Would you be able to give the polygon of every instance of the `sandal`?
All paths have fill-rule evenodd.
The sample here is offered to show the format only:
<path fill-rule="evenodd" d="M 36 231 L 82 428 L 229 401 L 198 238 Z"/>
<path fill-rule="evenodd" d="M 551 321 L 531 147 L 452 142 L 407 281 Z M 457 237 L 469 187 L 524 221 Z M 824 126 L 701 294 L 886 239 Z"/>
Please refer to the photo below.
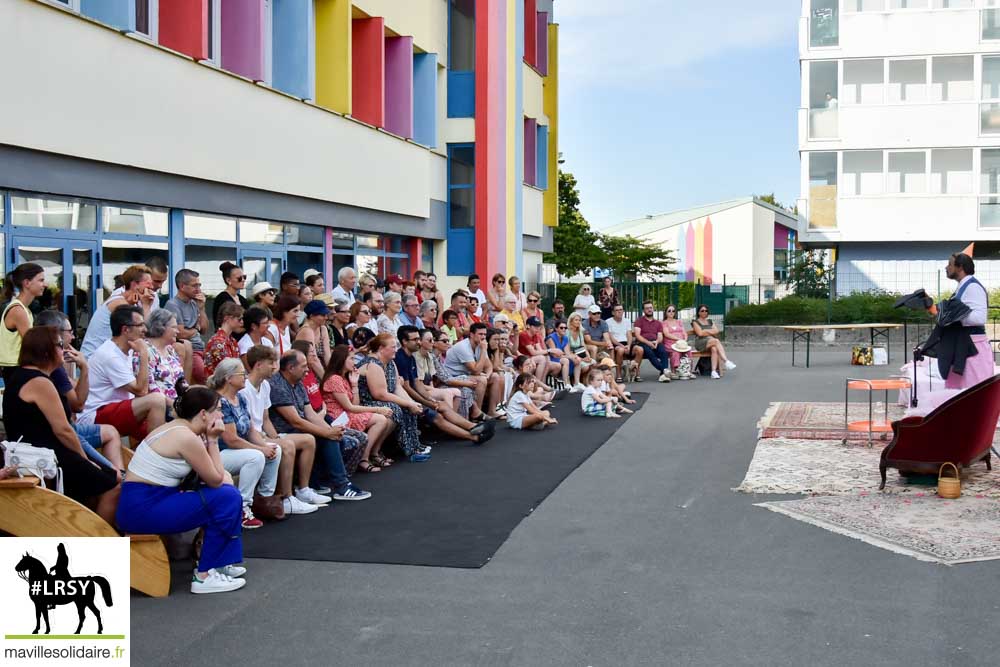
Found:
<path fill-rule="evenodd" d="M 377 454 L 370 457 L 371 464 L 372 463 L 380 468 L 386 468 L 391 466 L 394 462 L 393 460 L 388 458 L 381 454 Z"/>
<path fill-rule="evenodd" d="M 358 465 L 357 471 L 364 473 L 376 473 L 381 472 L 381 468 L 378 464 L 374 465 L 369 461 L 362 460 Z"/>

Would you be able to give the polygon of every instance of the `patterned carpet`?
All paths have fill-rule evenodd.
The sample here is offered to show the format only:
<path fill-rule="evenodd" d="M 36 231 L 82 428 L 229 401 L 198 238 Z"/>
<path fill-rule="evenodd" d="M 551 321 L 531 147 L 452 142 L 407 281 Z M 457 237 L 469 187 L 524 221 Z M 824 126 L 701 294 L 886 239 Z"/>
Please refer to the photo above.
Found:
<path fill-rule="evenodd" d="M 844 438 L 844 403 L 824 403 L 778 402 L 772 404 L 758 424 L 760 438 L 805 438 L 825 440 L 840 440 Z M 868 420 L 868 403 L 852 401 L 849 406 L 848 421 Z M 890 402 L 888 413 L 890 422 L 902 418 L 904 407 L 893 403 L 895 392 L 890 392 Z M 880 421 L 885 413 L 884 401 L 879 401 L 873 404 L 873 418 Z M 848 440 L 868 440 L 867 433 L 849 433 Z"/>
<path fill-rule="evenodd" d="M 869 447 L 865 444 L 850 441 L 845 445 L 839 440 L 823 440 L 778 438 L 760 439 L 744 480 L 734 491 L 751 493 L 825 495 L 860 495 L 878 492 L 880 478 L 878 468 L 882 446 Z M 984 463 L 977 463 L 963 472 L 963 495 L 1000 498 L 1000 468 L 988 473 Z M 891 468 L 887 474 L 887 483 L 884 492 L 894 494 L 935 495 L 937 485 L 910 481 Z"/>
<path fill-rule="evenodd" d="M 956 500 L 944 500 L 933 496 L 913 497 L 877 494 L 866 496 L 821 496 L 791 501 L 762 503 L 758 506 L 872 545 L 921 560 L 950 565 L 995 559 L 1000 558 L 1000 503 L 995 500 L 965 496 Z"/>

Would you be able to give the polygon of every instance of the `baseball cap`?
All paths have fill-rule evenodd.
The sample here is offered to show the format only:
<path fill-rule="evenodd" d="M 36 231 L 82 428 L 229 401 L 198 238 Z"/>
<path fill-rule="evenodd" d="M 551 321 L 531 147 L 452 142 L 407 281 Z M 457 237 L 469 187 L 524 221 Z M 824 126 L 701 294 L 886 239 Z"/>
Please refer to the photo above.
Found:
<path fill-rule="evenodd" d="M 262 281 L 254 285 L 251 295 L 255 297 L 264 292 L 270 290 L 277 291 L 270 283 L 266 281 Z"/>
<path fill-rule="evenodd" d="M 401 285 L 406 282 L 402 275 L 398 274 L 392 274 L 386 278 L 386 284 L 392 283 L 396 283 Z"/>
<path fill-rule="evenodd" d="M 601 309 L 598 305 L 594 304 L 589 307 L 588 310 L 589 313 L 601 313 Z"/>
<path fill-rule="evenodd" d="M 318 270 L 311 268 L 306 270 L 303 274 L 303 281 L 314 275 L 319 275 L 320 273 Z"/>
<path fill-rule="evenodd" d="M 542 323 L 540 319 L 534 316 L 530 316 L 525 322 L 527 326 L 542 326 Z"/>
<path fill-rule="evenodd" d="M 322 300 L 314 299 L 307 304 L 305 308 L 305 313 L 307 317 L 318 315 L 327 315 L 330 311 L 326 304 Z"/>

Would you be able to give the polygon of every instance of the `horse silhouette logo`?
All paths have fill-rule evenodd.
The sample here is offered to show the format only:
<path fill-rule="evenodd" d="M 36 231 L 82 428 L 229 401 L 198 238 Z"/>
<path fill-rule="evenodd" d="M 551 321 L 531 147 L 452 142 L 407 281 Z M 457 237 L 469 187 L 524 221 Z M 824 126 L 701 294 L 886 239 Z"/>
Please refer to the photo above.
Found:
<path fill-rule="evenodd" d="M 17 575 L 28 583 L 29 596 L 35 607 L 36 625 L 32 634 L 38 634 L 42 618 L 45 622 L 45 635 L 50 633 L 48 611 L 59 605 L 74 603 L 77 607 L 79 622 L 74 634 L 80 634 L 85 620 L 86 609 L 90 609 L 96 618 L 98 626 L 97 634 L 103 634 L 103 626 L 100 612 L 95 604 L 96 587 L 100 587 L 105 605 L 109 607 L 113 605 L 110 585 L 106 578 L 99 576 L 74 577 L 70 575 L 68 568 L 69 560 L 64 544 L 60 543 L 57 548 L 58 552 L 56 563 L 50 570 L 39 560 L 25 553 L 15 568 Z"/>

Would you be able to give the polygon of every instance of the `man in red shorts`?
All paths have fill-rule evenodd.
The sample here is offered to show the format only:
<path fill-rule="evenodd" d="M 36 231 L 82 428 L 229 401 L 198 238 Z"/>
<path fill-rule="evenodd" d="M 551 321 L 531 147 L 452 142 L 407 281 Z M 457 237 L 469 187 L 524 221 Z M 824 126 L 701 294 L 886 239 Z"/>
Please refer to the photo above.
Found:
<path fill-rule="evenodd" d="M 114 426 L 122 436 L 130 437 L 133 448 L 145 437 L 146 433 L 164 423 L 168 399 L 163 394 L 149 392 L 149 347 L 143 339 L 146 329 L 141 308 L 132 306 L 120 306 L 110 314 L 112 337 L 101 345 L 88 360 L 91 368 L 89 395 L 78 422 L 82 424 L 108 424 Z M 133 354 L 139 358 L 139 375 L 133 374 L 131 358 Z"/>

